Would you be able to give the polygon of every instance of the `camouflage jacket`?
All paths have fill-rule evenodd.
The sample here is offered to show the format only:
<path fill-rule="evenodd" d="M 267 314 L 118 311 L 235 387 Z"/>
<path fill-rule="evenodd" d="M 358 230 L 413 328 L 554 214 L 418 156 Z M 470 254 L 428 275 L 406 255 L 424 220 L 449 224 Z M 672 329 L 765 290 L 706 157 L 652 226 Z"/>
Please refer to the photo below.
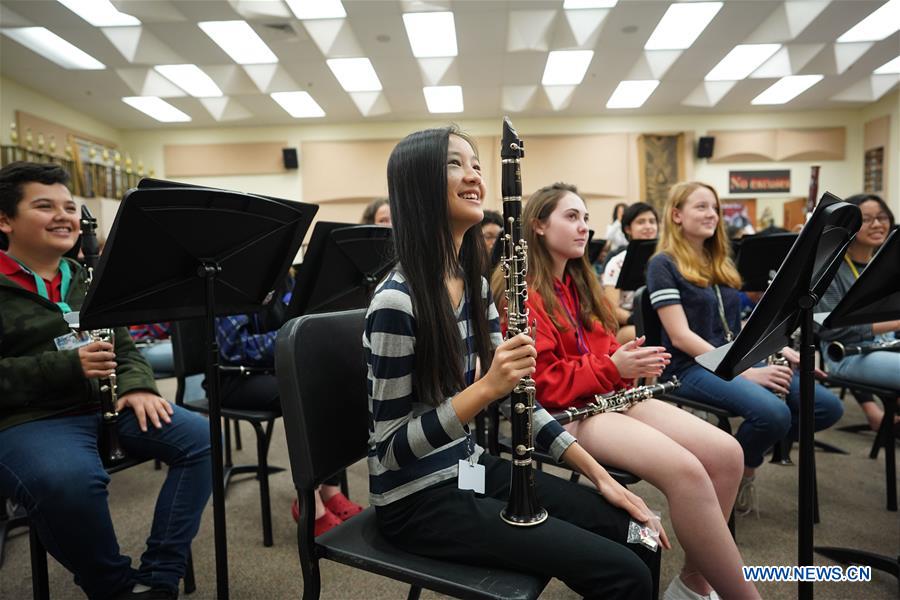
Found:
<path fill-rule="evenodd" d="M 76 350 L 57 351 L 53 339 L 71 332 L 60 311 L 55 304 L 27 290 L 0 273 L 0 431 L 19 424 L 89 407 L 98 402 L 98 384 L 96 379 L 86 379 Z M 135 347 L 126 328 L 116 328 L 115 342 L 117 367 L 117 387 L 119 397 L 131 391 L 144 390 L 158 393 L 150 366 Z M 81 307 L 86 291 L 83 269 L 77 262 L 69 260 L 74 275 L 66 301 L 75 311 Z"/>

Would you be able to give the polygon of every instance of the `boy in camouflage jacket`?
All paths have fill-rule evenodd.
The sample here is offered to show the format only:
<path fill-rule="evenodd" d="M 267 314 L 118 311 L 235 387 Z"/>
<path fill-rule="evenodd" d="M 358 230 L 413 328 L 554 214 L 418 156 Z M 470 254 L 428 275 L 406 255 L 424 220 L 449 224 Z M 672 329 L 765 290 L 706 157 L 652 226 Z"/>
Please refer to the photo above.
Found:
<path fill-rule="evenodd" d="M 63 256 L 76 243 L 80 228 L 77 206 L 67 188 L 68 174 L 56 165 L 17 162 L 0 169 L 0 231 L 8 241 L 8 251 L 0 251 L 0 494 L 23 506 L 48 552 L 75 575 L 75 581 L 90 598 L 176 598 L 190 543 L 196 533 L 211 487 L 208 426 L 203 418 L 173 406 L 159 395 L 149 366 L 136 349 L 126 329 L 115 329 L 115 346 L 101 340 L 75 347 L 64 314 L 80 309 L 86 290 L 84 268 Z M 133 570 L 130 558 L 120 553 L 108 507 L 107 474 L 96 448 L 101 417 L 98 411 L 98 381 L 116 372 L 119 416 L 117 426 L 121 444 L 127 455 L 141 459 L 158 458 L 170 466 L 158 499 L 152 527 L 139 568 Z"/>

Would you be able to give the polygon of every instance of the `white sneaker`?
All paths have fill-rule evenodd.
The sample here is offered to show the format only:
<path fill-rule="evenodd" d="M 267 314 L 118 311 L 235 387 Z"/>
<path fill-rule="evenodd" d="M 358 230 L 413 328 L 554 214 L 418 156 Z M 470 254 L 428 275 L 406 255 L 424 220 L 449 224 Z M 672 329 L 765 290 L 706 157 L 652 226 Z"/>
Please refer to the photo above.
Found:
<path fill-rule="evenodd" d="M 663 596 L 663 600 L 720 600 L 718 595 L 714 591 L 709 595 L 701 595 L 688 588 L 681 579 L 680 575 L 676 575 L 666 590 Z"/>
<path fill-rule="evenodd" d="M 734 507 L 735 513 L 740 516 L 745 516 L 755 511 L 757 518 L 759 518 L 759 506 L 757 493 L 755 487 L 755 475 L 748 477 L 742 477 Z"/>

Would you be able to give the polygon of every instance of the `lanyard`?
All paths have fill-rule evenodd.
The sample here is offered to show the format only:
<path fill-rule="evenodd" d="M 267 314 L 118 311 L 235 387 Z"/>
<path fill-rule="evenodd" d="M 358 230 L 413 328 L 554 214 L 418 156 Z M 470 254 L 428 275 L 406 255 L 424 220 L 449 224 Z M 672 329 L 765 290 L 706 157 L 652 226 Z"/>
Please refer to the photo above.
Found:
<path fill-rule="evenodd" d="M 60 309 L 63 314 L 73 312 L 71 308 L 65 301 L 67 297 L 71 281 L 71 270 L 66 260 L 61 260 L 59 267 L 61 275 L 60 298 L 60 302 L 55 303 Z M 43 278 L 32 271 L 16 258 L 12 257 L 20 266 L 22 270 L 34 278 L 37 293 L 43 298 L 49 301 L 50 297 L 45 283 Z"/>
<path fill-rule="evenodd" d="M 859 279 L 859 273 L 856 267 L 853 263 L 851 259 L 848 258 L 845 253 L 844 259 L 845 261 L 848 265 L 855 279 Z"/>
<path fill-rule="evenodd" d="M 590 351 L 586 342 L 583 326 L 579 320 L 577 320 L 568 307 L 564 300 L 561 290 L 561 286 L 554 284 L 554 287 L 558 302 L 562 306 L 575 330 L 576 342 L 578 349 L 581 355 L 587 355 Z"/>
<path fill-rule="evenodd" d="M 734 338 L 734 336 L 728 325 L 724 309 L 724 305 L 719 286 L 716 284 L 714 288 L 717 299 L 719 316 L 724 330 L 726 342 L 731 342 Z"/>

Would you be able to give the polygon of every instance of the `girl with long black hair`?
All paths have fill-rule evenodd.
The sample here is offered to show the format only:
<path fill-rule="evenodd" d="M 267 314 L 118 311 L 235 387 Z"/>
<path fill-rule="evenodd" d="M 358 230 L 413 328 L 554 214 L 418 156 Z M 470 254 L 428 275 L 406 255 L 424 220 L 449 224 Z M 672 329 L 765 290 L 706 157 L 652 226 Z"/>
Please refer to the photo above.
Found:
<path fill-rule="evenodd" d="M 467 424 L 485 407 L 507 395 L 521 378 L 535 370 L 534 340 L 523 334 L 502 342 L 497 311 L 482 275 L 485 253 L 480 227 L 485 189 L 475 145 L 454 127 L 416 132 L 402 140 L 392 152 L 388 165 L 389 193 L 398 265 L 380 284 L 369 307 L 363 339 L 369 370 L 370 441 L 369 445 L 370 503 L 375 506 L 380 532 L 405 551 L 448 560 L 494 566 L 556 577 L 587 598 L 646 598 L 653 594 L 648 551 L 639 545 L 625 545 L 628 521 L 649 522 L 652 514 L 641 499 L 620 485 L 541 407 L 534 412 L 536 442 L 586 476 L 601 493 L 541 472 L 535 473 L 537 496 L 550 515 L 545 523 L 531 527 L 509 527 L 499 516 L 509 494 L 510 462 L 486 454 L 474 441 Z M 660 532 L 662 546 L 669 546 L 664 530 Z"/>

